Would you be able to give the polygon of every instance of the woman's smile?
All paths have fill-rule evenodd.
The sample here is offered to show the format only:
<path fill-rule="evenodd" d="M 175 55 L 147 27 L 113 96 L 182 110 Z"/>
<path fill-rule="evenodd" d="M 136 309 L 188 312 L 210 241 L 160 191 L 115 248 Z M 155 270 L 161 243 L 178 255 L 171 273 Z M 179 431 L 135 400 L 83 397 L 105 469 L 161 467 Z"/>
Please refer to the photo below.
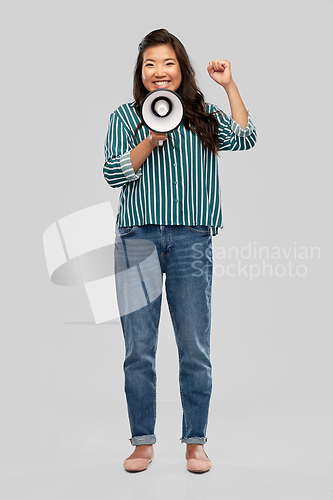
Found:
<path fill-rule="evenodd" d="M 165 88 L 169 86 L 170 81 L 157 81 L 153 82 L 155 86 L 156 86 L 160 88 L 162 87 Z"/>

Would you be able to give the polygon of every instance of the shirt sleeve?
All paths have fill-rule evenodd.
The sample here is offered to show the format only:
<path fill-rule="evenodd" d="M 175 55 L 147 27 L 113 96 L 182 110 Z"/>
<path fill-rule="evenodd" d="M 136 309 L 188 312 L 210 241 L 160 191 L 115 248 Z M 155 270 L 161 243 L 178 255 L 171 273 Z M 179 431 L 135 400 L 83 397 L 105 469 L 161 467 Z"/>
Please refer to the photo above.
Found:
<path fill-rule="evenodd" d="M 248 120 L 246 128 L 244 129 L 229 116 L 216 106 L 213 106 L 213 112 L 218 121 L 219 127 L 218 131 L 219 145 L 219 151 L 229 150 L 233 151 L 240 150 L 247 150 L 253 148 L 257 140 L 257 131 L 252 117 L 248 109 Z"/>
<path fill-rule="evenodd" d="M 142 175 L 142 171 L 140 168 L 135 174 L 130 157 L 130 152 L 133 148 L 133 143 L 116 109 L 116 111 L 110 115 L 110 118 L 104 147 L 105 161 L 103 171 L 104 177 L 107 183 L 114 188 L 120 187 L 129 182 L 137 180 Z"/>

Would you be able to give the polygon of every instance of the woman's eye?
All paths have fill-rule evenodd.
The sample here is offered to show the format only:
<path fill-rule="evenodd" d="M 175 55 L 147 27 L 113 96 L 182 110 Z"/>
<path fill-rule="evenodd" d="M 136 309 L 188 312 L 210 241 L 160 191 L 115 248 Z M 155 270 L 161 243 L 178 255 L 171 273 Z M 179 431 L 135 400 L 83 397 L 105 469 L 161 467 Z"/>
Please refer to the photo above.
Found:
<path fill-rule="evenodd" d="M 148 63 L 147 62 L 146 67 L 150 66 L 154 66 L 153 65 L 152 63 Z M 170 62 L 168 63 L 166 64 L 168 65 L 172 65 L 175 63 Z"/>

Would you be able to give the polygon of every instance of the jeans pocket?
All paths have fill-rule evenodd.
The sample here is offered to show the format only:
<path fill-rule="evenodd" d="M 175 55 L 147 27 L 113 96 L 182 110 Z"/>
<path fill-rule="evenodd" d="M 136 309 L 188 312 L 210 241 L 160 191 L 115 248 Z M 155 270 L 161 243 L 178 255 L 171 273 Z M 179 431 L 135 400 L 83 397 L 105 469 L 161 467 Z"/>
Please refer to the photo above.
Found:
<path fill-rule="evenodd" d="M 136 226 L 128 226 L 126 227 L 119 227 L 117 228 L 118 234 L 121 238 L 126 237 L 132 234 L 135 230 Z"/>
<path fill-rule="evenodd" d="M 208 235 L 212 234 L 211 233 L 211 227 L 206 225 L 191 225 L 189 226 L 190 230 L 191 230 L 197 233 Z"/>

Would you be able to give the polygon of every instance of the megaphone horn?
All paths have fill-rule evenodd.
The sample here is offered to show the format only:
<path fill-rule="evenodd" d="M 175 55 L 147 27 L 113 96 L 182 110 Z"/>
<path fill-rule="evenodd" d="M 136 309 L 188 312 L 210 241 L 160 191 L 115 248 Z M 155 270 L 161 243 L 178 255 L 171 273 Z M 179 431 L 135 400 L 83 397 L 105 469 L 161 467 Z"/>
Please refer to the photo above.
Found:
<path fill-rule="evenodd" d="M 184 105 L 180 96 L 174 91 L 167 89 L 156 89 L 145 96 L 141 106 L 141 115 L 144 125 L 150 130 L 157 133 L 165 134 L 172 131 L 179 126 L 182 121 L 184 113 Z M 159 141 L 159 145 L 163 146 L 163 141 Z"/>

